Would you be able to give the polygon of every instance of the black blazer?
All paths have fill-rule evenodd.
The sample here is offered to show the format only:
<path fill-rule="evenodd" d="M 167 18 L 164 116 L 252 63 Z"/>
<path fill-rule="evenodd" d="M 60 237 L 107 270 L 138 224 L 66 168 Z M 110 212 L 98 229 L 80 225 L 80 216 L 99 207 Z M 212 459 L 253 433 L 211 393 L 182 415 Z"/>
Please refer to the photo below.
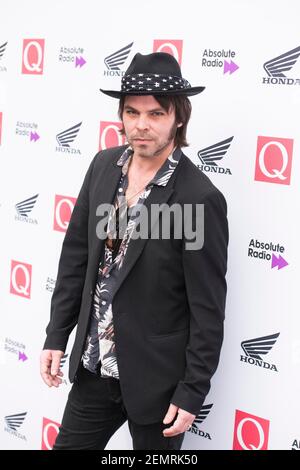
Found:
<path fill-rule="evenodd" d="M 212 183 L 183 153 L 180 160 L 166 187 L 155 185 L 144 204 L 149 208 L 151 204 L 204 204 L 204 247 L 198 251 L 186 250 L 184 240 L 172 239 L 141 239 L 131 240 L 117 283 L 112 306 L 116 349 L 121 389 L 125 407 L 132 420 L 140 424 L 149 424 L 162 420 L 169 406 L 170 402 L 191 413 L 198 414 L 210 387 L 210 380 L 217 366 L 223 338 L 223 324 L 225 307 L 228 230 L 225 199 L 221 193 Z M 96 226 L 100 219 L 96 215 L 96 208 L 101 203 L 113 203 L 116 190 L 121 174 L 121 168 L 116 163 L 126 146 L 100 151 L 90 164 L 72 214 L 62 247 L 56 284 L 51 303 L 51 318 L 46 330 L 47 334 L 44 349 L 55 349 L 64 351 L 71 331 L 77 325 L 76 337 L 70 358 L 69 376 L 71 383 L 76 376 L 85 344 L 98 269 L 99 260 L 104 247 L 104 241 L 96 237 Z"/>

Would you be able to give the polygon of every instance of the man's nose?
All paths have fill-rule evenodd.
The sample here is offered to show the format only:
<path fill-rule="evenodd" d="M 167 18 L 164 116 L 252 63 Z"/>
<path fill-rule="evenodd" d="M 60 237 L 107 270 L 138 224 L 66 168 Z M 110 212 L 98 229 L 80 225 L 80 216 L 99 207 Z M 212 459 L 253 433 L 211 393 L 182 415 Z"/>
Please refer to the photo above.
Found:
<path fill-rule="evenodd" d="M 144 130 L 149 128 L 149 122 L 147 116 L 143 115 L 139 115 L 138 119 L 136 123 L 136 127 L 141 130 Z"/>

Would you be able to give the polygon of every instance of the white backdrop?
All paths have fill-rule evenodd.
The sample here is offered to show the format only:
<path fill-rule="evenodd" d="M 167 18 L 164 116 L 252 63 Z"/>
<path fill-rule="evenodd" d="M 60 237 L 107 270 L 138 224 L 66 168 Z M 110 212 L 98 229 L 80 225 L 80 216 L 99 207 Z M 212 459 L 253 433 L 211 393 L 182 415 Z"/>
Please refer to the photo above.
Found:
<path fill-rule="evenodd" d="M 185 151 L 194 163 L 200 166 L 225 195 L 229 211 L 230 237 L 225 337 L 219 366 L 203 411 L 192 431 L 186 433 L 183 449 L 299 449 L 300 333 L 298 287 L 300 259 L 298 245 L 300 180 L 299 161 L 300 49 L 299 24 L 300 6 L 298 0 L 234 0 L 186 1 L 171 0 L 146 2 L 55 0 L 50 2 L 3 0 L 1 4 L 0 30 L 0 213 L 2 226 L 0 249 L 1 335 L 0 354 L 2 398 L 0 402 L 0 449 L 32 449 L 51 448 L 70 387 L 68 380 L 58 389 L 48 389 L 39 377 L 39 356 L 44 340 L 51 296 L 56 277 L 59 254 L 71 211 L 90 161 L 99 149 L 99 141 L 104 146 L 117 145 L 114 126 L 118 126 L 117 101 L 99 93 L 98 88 L 119 89 L 121 76 L 136 52 L 147 53 L 160 49 L 177 55 L 181 61 L 183 76 L 194 85 L 206 85 L 205 93 L 191 98 L 193 111 L 188 134 L 190 145 Z M 111 439 L 107 449 L 131 449 L 131 440 L 126 423 Z M 224 149 L 222 159 L 207 163 L 204 155 L 216 156 L 220 147 Z M 124 48 L 123 64 L 115 65 L 116 53 Z M 67 378 L 68 356 L 62 368 Z M 71 353 L 72 337 L 65 354 Z"/>

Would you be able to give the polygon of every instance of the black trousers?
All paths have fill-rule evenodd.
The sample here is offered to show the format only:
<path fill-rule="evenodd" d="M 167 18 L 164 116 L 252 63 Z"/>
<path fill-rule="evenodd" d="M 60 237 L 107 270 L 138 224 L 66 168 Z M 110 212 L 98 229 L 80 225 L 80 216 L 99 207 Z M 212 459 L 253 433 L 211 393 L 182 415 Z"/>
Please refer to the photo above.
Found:
<path fill-rule="evenodd" d="M 170 437 L 166 437 L 162 434 L 163 430 L 173 424 L 173 422 L 165 426 L 162 422 L 146 425 L 141 425 L 134 422 L 129 418 L 123 403 L 120 387 L 119 380 L 112 378 L 104 378 L 88 371 L 81 365 L 74 383 L 69 394 L 61 425 L 53 450 L 103 450 L 112 436 L 127 420 L 134 450 L 160 450 L 164 449 L 175 450 L 180 450 L 184 437 L 184 433 Z"/>

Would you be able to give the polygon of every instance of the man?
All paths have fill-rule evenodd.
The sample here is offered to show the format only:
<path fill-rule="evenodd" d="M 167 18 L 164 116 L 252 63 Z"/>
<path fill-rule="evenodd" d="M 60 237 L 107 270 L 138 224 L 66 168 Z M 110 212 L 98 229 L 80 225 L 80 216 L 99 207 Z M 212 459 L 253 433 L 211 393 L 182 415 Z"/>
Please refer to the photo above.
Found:
<path fill-rule="evenodd" d="M 218 189 L 180 150 L 186 144 L 186 131 L 191 111 L 189 96 L 202 92 L 205 87 L 193 87 L 182 77 L 179 65 L 173 56 L 165 53 L 138 54 L 133 59 L 123 78 L 121 91 L 101 90 L 105 94 L 119 99 L 119 113 L 128 145 L 98 152 L 90 165 L 77 200 L 63 244 L 55 290 L 52 297 L 50 322 L 47 328 L 47 337 L 41 357 L 41 376 L 49 387 L 61 384 L 60 360 L 65 350 L 71 330 L 77 325 L 76 337 L 70 358 L 69 379 L 73 382 L 54 449 L 104 449 L 111 436 L 127 419 L 134 449 L 180 449 L 185 431 L 190 428 L 210 388 L 210 380 L 217 366 L 222 342 L 226 289 L 226 273 L 228 234 L 225 199 Z"/>

